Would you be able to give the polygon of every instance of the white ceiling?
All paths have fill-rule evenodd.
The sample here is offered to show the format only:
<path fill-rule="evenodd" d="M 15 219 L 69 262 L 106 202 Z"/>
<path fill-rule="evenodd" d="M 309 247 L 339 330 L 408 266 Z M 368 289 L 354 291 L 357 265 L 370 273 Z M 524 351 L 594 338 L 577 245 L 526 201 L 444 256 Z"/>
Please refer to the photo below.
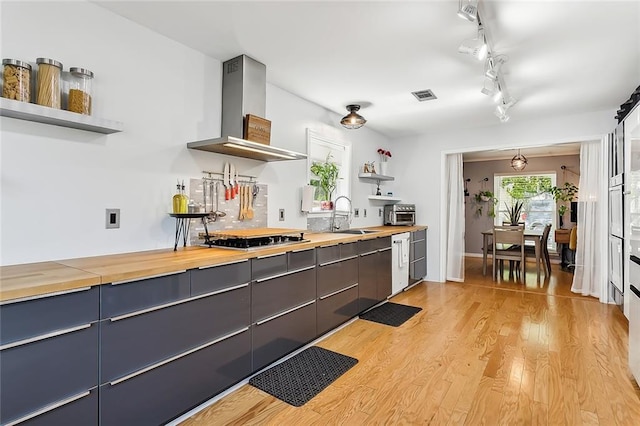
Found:
<path fill-rule="evenodd" d="M 510 112 L 511 122 L 503 124 L 493 115 L 494 101 L 479 92 L 484 83 L 483 63 L 457 52 L 459 43 L 476 35 L 476 25 L 457 17 L 458 0 L 426 1 L 237 1 L 100 1 L 99 5 L 166 36 L 222 61 L 244 53 L 266 64 L 268 82 L 342 115 L 346 114 L 345 106 L 353 102 L 368 105 L 359 112 L 368 120 L 367 126 L 391 138 L 452 129 L 503 125 L 561 115 L 616 110 L 640 82 L 640 1 L 538 0 L 480 1 L 480 12 L 495 54 L 507 54 L 509 59 L 504 68 L 507 90 L 519 101 Z M 430 88 L 439 99 L 420 103 L 409 92 Z"/>

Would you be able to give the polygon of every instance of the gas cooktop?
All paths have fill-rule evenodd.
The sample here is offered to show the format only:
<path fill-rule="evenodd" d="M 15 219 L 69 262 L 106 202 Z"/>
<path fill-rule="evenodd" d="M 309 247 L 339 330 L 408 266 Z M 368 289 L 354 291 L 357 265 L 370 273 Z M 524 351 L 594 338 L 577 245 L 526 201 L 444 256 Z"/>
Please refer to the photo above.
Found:
<path fill-rule="evenodd" d="M 281 246 L 301 243 L 310 241 L 304 239 L 304 233 L 299 230 L 272 228 L 260 228 L 254 229 L 228 231 L 222 231 L 205 235 L 205 246 L 210 247 L 230 249 L 248 251 L 261 249 L 274 246 Z"/>

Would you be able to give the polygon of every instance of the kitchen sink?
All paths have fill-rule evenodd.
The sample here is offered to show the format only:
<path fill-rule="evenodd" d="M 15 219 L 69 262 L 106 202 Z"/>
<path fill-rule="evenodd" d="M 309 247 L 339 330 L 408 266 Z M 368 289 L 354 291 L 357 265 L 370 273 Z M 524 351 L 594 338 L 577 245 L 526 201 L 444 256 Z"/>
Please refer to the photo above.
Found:
<path fill-rule="evenodd" d="M 381 231 L 373 230 L 352 229 L 349 229 L 345 230 L 340 230 L 334 231 L 334 233 L 345 234 L 353 234 L 360 235 L 374 233 L 380 232 Z"/>

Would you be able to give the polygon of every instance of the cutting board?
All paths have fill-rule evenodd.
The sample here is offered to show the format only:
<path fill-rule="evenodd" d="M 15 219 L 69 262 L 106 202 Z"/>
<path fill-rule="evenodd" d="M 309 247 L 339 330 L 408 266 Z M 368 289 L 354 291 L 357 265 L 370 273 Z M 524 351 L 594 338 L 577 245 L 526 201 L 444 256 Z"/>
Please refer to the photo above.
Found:
<path fill-rule="evenodd" d="M 242 229 L 230 230 L 214 231 L 210 233 L 210 236 L 222 238 L 253 238 L 275 236 L 284 235 L 299 234 L 307 231 L 303 229 L 273 228 L 252 228 L 248 229 Z"/>

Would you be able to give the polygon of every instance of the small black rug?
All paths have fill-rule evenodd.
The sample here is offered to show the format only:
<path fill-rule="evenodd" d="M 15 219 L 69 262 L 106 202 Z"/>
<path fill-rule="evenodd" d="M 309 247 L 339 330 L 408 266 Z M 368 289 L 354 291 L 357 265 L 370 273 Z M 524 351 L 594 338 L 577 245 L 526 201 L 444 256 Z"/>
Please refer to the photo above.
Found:
<path fill-rule="evenodd" d="M 310 400 L 348 370 L 358 363 L 357 359 L 318 347 L 312 346 L 283 362 L 251 378 L 249 383 L 254 386 L 293 406 L 300 407 Z"/>
<path fill-rule="evenodd" d="M 388 302 L 361 315 L 360 318 L 366 320 L 396 327 L 401 325 L 417 313 L 422 310 L 422 308 L 411 306 L 398 304 L 390 302 Z"/>

